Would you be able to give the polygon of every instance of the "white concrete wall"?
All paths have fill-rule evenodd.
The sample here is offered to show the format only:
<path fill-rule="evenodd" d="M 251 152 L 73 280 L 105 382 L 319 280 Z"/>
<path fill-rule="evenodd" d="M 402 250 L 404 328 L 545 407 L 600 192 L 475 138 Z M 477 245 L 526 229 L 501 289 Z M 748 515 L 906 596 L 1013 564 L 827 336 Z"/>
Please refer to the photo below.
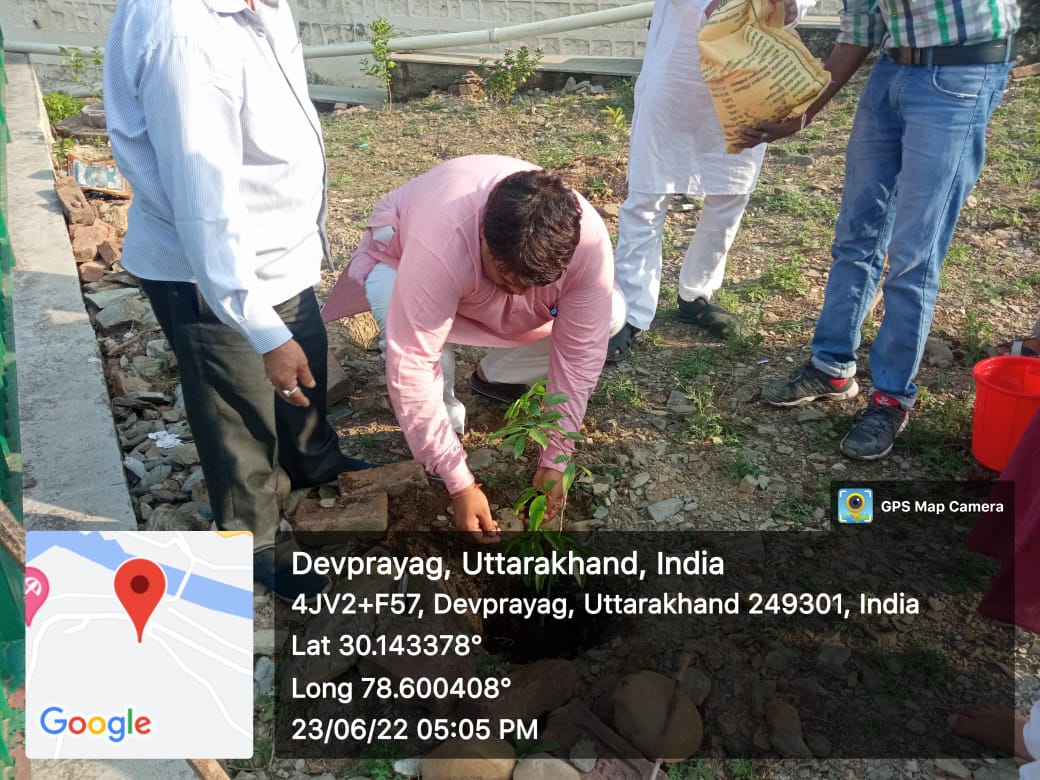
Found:
<path fill-rule="evenodd" d="M 291 0 L 304 44 L 323 44 L 367 40 L 367 24 L 381 16 L 393 23 L 396 35 L 404 36 L 486 29 L 620 7 L 629 4 L 618 0 Z M 7 40 L 70 43 L 85 49 L 102 42 L 117 0 L 1 0 L 0 5 L 0 24 Z M 646 20 L 635 21 L 574 31 L 523 41 L 531 48 L 542 47 L 547 54 L 585 55 L 605 57 L 641 57 L 645 46 Z M 315 81 L 348 86 L 372 86 L 376 83 L 361 74 L 356 59 L 313 60 L 308 64 Z M 60 59 L 33 57 L 45 89 L 54 89 L 61 81 Z M 840 0 L 821 0 L 814 12 L 833 14 L 840 5 Z M 500 52 L 509 44 L 485 47 L 485 52 Z"/>

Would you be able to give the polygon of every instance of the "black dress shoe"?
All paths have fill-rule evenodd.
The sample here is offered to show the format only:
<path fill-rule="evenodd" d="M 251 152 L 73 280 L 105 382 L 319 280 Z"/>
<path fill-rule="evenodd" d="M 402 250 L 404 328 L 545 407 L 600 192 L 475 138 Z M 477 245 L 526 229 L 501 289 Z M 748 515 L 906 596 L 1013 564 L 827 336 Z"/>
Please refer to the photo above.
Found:
<path fill-rule="evenodd" d="M 470 386 L 473 391 L 486 397 L 508 404 L 512 404 L 530 389 L 526 384 L 501 383 L 492 382 L 481 379 L 475 371 L 470 378 Z"/>

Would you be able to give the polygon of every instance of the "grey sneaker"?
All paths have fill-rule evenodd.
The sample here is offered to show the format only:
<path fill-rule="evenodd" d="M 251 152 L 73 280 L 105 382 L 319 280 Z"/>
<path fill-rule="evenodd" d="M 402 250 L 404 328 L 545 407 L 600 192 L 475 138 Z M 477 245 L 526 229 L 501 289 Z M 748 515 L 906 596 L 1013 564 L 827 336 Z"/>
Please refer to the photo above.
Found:
<path fill-rule="evenodd" d="M 908 420 L 908 411 L 901 408 L 897 400 L 878 391 L 874 391 L 867 407 L 856 424 L 842 440 L 839 447 L 841 453 L 848 457 L 861 460 L 871 460 L 883 458 L 892 451 L 896 438 L 906 427 Z"/>
<path fill-rule="evenodd" d="M 816 368 L 812 363 L 808 362 L 794 371 L 785 378 L 771 382 L 765 386 L 761 392 L 762 401 L 775 406 L 788 407 L 800 406 L 819 399 L 832 400 L 845 400 L 855 397 L 859 391 L 859 387 L 854 377 L 842 379 L 832 377 Z"/>

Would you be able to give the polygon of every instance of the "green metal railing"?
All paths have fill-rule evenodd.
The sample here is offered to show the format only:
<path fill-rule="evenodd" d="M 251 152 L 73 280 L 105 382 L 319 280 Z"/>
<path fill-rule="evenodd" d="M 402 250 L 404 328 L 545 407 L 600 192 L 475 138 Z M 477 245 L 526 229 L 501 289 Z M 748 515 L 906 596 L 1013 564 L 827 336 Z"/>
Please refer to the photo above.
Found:
<path fill-rule="evenodd" d="M 7 222 L 8 202 L 6 147 L 10 140 L 6 117 L 6 88 L 7 80 L 3 57 L 3 35 L 0 29 L 0 497 L 15 520 L 22 521 L 21 470 L 17 404 L 10 273 L 14 262 Z M 0 780 L 13 780 L 15 771 L 14 761 L 10 751 L 12 740 L 20 730 L 25 712 L 8 707 L 8 694 L 22 686 L 24 679 L 24 562 L 17 561 L 4 549 L 0 547 Z"/>

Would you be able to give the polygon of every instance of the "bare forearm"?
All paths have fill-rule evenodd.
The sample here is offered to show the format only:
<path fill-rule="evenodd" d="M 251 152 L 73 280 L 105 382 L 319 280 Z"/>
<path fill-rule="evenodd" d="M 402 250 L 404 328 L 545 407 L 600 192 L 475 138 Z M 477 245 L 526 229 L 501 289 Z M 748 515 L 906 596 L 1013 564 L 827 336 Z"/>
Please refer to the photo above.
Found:
<path fill-rule="evenodd" d="M 824 107 L 841 89 L 862 65 L 870 51 L 867 47 L 838 42 L 830 54 L 823 68 L 831 74 L 831 81 L 826 88 L 805 112 L 811 117 Z"/>

